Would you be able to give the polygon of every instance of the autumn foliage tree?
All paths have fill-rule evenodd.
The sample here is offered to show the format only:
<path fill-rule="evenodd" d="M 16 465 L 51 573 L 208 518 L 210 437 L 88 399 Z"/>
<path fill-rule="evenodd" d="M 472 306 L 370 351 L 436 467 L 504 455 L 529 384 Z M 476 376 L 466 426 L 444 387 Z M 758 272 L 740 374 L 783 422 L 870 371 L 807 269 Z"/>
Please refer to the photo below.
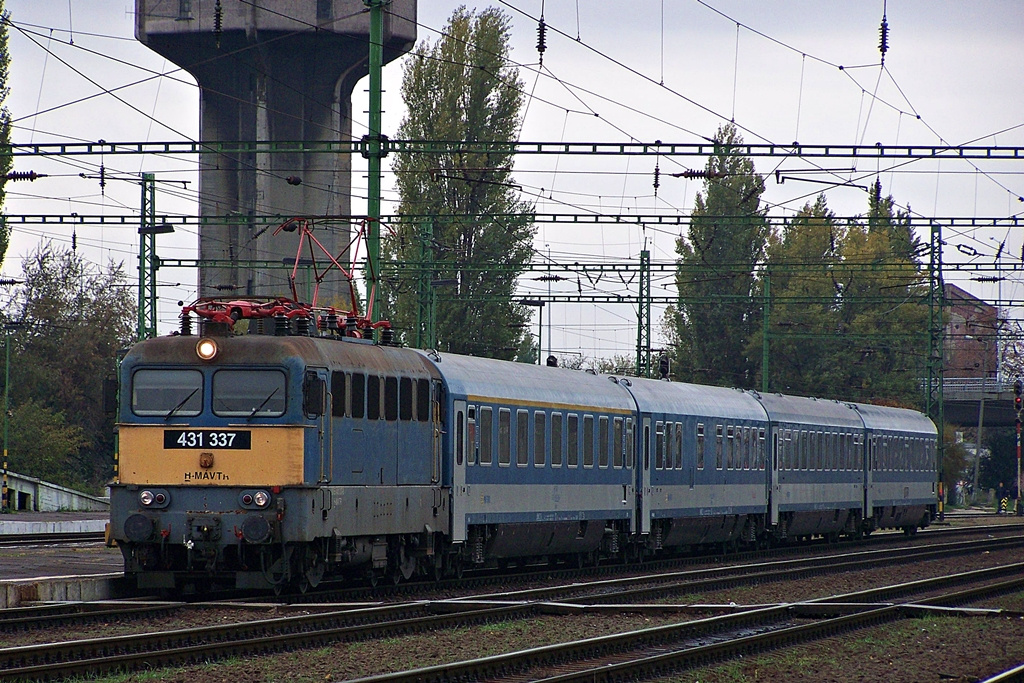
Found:
<path fill-rule="evenodd" d="M 133 340 L 133 321 L 137 307 L 121 266 L 111 263 L 104 270 L 88 262 L 74 251 L 44 243 L 23 260 L 22 284 L 13 291 L 3 313 L 11 355 L 9 394 L 10 406 L 10 466 L 13 470 L 66 485 L 96 490 L 112 476 L 114 423 L 103 408 L 102 381 L 114 372 L 118 352 Z"/>

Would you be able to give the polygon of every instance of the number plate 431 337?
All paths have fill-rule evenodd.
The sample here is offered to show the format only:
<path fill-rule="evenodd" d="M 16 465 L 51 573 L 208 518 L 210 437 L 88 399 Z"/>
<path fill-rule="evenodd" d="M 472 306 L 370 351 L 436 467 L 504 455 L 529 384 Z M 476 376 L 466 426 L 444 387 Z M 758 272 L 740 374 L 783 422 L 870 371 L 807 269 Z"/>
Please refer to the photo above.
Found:
<path fill-rule="evenodd" d="M 164 432 L 164 449 L 241 449 L 246 450 L 251 449 L 251 432 L 247 430 L 192 430 L 168 429 Z"/>

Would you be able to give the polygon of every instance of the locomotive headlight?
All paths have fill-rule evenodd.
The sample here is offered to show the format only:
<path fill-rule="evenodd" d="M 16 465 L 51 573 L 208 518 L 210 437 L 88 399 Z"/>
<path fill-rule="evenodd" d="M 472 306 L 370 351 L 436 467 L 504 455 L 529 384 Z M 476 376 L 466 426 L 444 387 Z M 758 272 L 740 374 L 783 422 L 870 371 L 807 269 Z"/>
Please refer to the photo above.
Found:
<path fill-rule="evenodd" d="M 268 493 L 264 491 L 257 491 L 253 496 L 253 502 L 259 507 L 266 507 L 270 501 L 270 497 Z"/>
<path fill-rule="evenodd" d="M 204 361 L 209 361 L 214 359 L 219 351 L 218 346 L 215 340 L 210 338 L 201 338 L 196 345 L 196 352 L 198 357 Z"/>
<path fill-rule="evenodd" d="M 144 506 L 148 506 L 152 505 L 155 499 L 154 493 L 148 490 L 143 490 L 139 495 L 139 499 L 140 503 Z"/>

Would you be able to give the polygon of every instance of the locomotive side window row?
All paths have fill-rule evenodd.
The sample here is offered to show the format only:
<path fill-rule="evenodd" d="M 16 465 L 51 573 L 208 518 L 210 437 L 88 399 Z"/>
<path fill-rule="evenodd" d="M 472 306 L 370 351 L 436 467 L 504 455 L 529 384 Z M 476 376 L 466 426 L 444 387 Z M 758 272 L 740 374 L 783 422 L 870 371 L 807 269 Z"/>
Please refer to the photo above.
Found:
<path fill-rule="evenodd" d="M 497 430 L 494 430 L 495 409 L 489 405 L 469 408 L 469 436 L 471 444 L 467 465 L 490 466 L 493 461 L 492 451 L 497 448 L 499 466 L 510 466 L 514 460 L 517 467 L 561 467 L 578 468 L 582 454 L 582 467 L 589 468 L 598 467 L 633 468 L 633 418 L 584 415 L 574 413 L 550 412 L 539 410 L 516 409 L 514 431 L 512 423 L 512 409 L 497 407 Z M 496 435 L 496 444 L 491 438 Z"/>
<path fill-rule="evenodd" d="M 380 376 L 334 371 L 331 375 L 332 415 L 336 417 L 349 417 L 357 419 L 428 422 L 431 418 L 430 383 L 428 379 L 415 379 L 408 377 Z"/>

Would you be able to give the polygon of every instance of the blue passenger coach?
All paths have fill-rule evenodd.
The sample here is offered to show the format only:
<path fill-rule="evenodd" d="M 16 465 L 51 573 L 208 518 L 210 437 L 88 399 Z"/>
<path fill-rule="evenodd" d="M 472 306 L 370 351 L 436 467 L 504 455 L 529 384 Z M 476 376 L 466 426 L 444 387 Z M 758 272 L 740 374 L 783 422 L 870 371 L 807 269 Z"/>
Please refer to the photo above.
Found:
<path fill-rule="evenodd" d="M 636 528 L 633 479 L 634 407 L 628 394 L 604 377 L 579 371 L 436 353 L 432 356 L 445 384 L 453 428 L 448 436 L 452 467 L 452 542 L 468 544 L 462 560 L 478 565 L 487 560 L 537 556 L 594 559 L 600 551 L 617 552 L 626 534 Z"/>
<path fill-rule="evenodd" d="M 763 520 L 766 501 L 765 454 L 767 416 L 763 407 L 750 395 L 740 390 L 644 379 L 624 378 L 618 381 L 636 400 L 643 437 L 639 486 L 642 492 L 640 510 L 641 532 L 650 534 L 649 549 L 655 551 L 668 547 L 734 543 L 740 540 L 754 541 L 764 530 Z"/>
<path fill-rule="evenodd" d="M 855 404 L 855 408 L 863 420 L 866 436 L 867 465 L 865 469 L 865 507 L 871 514 L 871 528 L 903 528 L 911 533 L 930 522 L 936 499 L 938 433 L 934 423 L 924 415 L 915 411 L 867 404 Z"/>
<path fill-rule="evenodd" d="M 800 537 L 821 535 L 835 538 L 840 534 L 858 535 L 865 517 L 863 456 L 864 426 L 860 416 L 851 404 L 836 401 L 774 394 L 757 394 L 771 421 L 771 452 L 769 514 L 768 524 L 772 527 L 776 538 Z"/>

